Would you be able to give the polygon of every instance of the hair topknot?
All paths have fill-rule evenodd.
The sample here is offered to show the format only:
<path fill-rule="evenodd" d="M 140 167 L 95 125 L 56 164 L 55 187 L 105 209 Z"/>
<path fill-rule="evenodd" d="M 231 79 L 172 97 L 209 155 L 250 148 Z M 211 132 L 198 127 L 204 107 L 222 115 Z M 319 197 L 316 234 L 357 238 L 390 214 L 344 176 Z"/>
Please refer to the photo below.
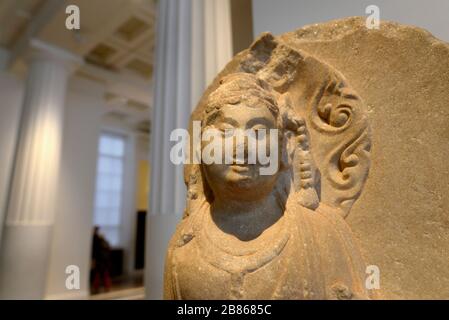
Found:
<path fill-rule="evenodd" d="M 209 96 L 207 100 L 205 112 L 208 115 L 218 110 L 225 105 L 235 105 L 239 103 L 243 103 L 249 106 L 265 106 L 277 117 L 279 113 L 279 109 L 277 101 L 277 94 L 268 83 L 252 74 L 240 72 L 227 75 L 220 80 L 219 85 Z"/>

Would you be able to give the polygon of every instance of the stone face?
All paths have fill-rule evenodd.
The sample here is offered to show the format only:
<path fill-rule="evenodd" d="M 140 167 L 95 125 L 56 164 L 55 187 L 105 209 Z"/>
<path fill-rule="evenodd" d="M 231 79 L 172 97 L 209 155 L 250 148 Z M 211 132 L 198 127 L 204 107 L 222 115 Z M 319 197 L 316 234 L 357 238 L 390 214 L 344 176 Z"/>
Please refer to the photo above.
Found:
<path fill-rule="evenodd" d="M 350 18 L 322 24 L 312 25 L 277 37 L 267 34 L 261 35 L 250 48 L 235 56 L 209 87 L 192 115 L 191 121 L 201 121 L 203 132 L 210 128 L 249 128 L 255 126 L 278 131 L 279 161 L 275 174 L 260 175 L 261 164 L 191 164 L 185 166 L 185 179 L 188 191 L 185 217 L 178 226 L 167 251 L 164 297 L 170 299 L 358 299 L 381 298 L 449 298 L 449 272 L 446 267 L 449 258 L 448 177 L 449 167 L 447 142 L 449 137 L 449 47 L 421 29 L 382 22 L 379 30 L 365 28 L 364 18 Z M 366 286 L 366 265 L 376 265 L 380 271 L 380 291 Z M 201 151 L 208 147 L 202 142 Z"/>

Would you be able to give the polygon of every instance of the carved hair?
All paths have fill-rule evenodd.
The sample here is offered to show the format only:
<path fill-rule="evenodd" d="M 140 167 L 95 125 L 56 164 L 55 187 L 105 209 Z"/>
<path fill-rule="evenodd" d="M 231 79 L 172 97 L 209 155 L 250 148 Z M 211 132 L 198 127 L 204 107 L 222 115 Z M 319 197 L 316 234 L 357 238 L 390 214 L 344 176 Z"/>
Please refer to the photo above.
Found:
<path fill-rule="evenodd" d="M 225 105 L 229 105 L 244 104 L 250 107 L 255 105 L 267 107 L 270 112 L 277 118 L 279 114 L 279 107 L 277 101 L 278 95 L 268 84 L 268 83 L 252 74 L 239 72 L 225 76 L 221 79 L 218 88 L 208 96 L 205 110 L 206 118 L 210 118 L 213 114 L 219 110 Z"/>

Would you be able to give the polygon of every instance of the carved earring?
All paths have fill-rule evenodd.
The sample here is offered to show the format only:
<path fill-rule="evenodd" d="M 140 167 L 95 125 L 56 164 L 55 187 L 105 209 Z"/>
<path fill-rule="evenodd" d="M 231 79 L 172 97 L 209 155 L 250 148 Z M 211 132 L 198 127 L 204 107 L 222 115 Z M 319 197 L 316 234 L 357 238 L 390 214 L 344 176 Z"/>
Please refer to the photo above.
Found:
<path fill-rule="evenodd" d="M 308 135 L 306 125 L 304 120 L 302 118 L 293 120 L 297 123 L 296 138 L 297 143 L 294 158 L 293 168 L 294 172 L 295 188 L 297 192 L 297 198 L 299 203 L 305 207 L 314 210 L 319 206 L 319 200 L 315 186 L 315 168 L 312 156 L 311 155 Z"/>
<path fill-rule="evenodd" d="M 287 132 L 285 138 L 283 149 L 286 153 L 282 155 L 282 160 L 285 164 L 285 168 L 291 166 L 293 169 L 293 181 L 297 200 L 299 204 L 314 211 L 319 205 L 319 198 L 315 187 L 315 176 L 316 168 L 310 152 L 309 139 L 305 121 L 300 117 L 296 116 L 293 110 L 291 100 L 289 94 L 284 94 L 280 96 L 279 103 L 280 107 L 284 110 L 283 117 L 284 128 Z M 293 145 L 290 144 L 293 139 Z M 291 153 L 289 149 L 293 151 Z"/>

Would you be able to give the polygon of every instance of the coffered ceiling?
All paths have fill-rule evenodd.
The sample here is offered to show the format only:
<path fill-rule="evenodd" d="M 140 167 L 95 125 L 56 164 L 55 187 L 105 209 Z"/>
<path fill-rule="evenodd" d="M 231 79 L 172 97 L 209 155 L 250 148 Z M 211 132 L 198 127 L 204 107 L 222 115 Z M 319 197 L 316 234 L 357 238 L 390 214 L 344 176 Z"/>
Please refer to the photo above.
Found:
<path fill-rule="evenodd" d="M 153 57 L 155 37 L 155 5 L 154 0 L 73 0 L 69 1 L 59 0 L 0 0 L 0 46 L 10 50 L 13 56 L 19 56 L 22 42 L 26 42 L 27 38 L 36 38 L 45 42 L 59 47 L 83 57 L 86 63 L 77 73 L 104 83 L 111 89 L 106 93 L 105 100 L 113 104 L 114 112 L 128 114 L 135 118 L 149 119 L 151 96 L 151 82 L 153 71 Z M 65 26 L 67 15 L 65 9 L 70 3 L 79 6 L 81 26 L 80 30 L 68 30 Z"/>
<path fill-rule="evenodd" d="M 81 27 L 79 31 L 71 31 L 64 28 L 67 15 L 64 10 L 60 10 L 52 20 L 44 26 L 39 34 L 39 38 L 47 42 L 52 43 L 85 57 L 88 62 L 112 70 L 120 70 L 124 69 L 134 72 L 145 78 L 150 78 L 152 73 L 152 57 L 154 42 L 154 5 L 152 0 L 77 0 L 70 2 L 80 7 L 81 19 Z"/>

